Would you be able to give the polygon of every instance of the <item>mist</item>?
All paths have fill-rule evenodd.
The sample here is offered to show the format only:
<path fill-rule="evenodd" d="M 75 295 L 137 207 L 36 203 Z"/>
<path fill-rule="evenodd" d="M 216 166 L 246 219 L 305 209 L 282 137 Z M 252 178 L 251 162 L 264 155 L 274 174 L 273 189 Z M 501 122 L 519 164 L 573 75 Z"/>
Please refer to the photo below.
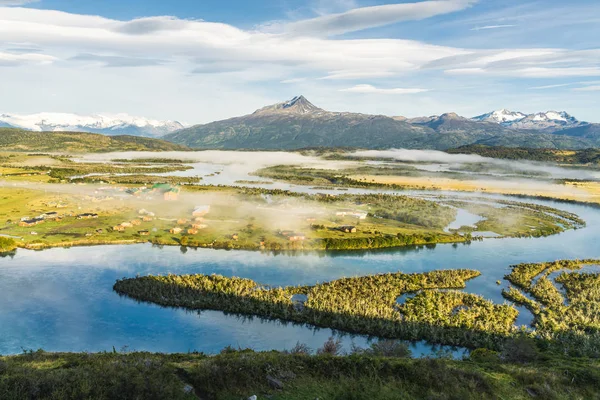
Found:
<path fill-rule="evenodd" d="M 357 158 L 382 159 L 390 159 L 412 163 L 429 163 L 446 164 L 438 167 L 437 171 L 454 171 L 475 174 L 469 171 L 460 171 L 461 166 L 472 164 L 484 164 L 496 168 L 501 168 L 507 171 L 517 171 L 524 175 L 536 175 L 543 174 L 545 178 L 554 179 L 571 179 L 600 180 L 600 171 L 568 168 L 558 166 L 553 164 L 528 161 L 503 160 L 485 157 L 477 155 L 461 154 L 449 154 L 441 151 L 427 150 L 391 149 L 387 150 L 369 150 L 353 152 L 351 155 Z M 508 173 L 497 173 L 492 172 L 477 172 L 483 174 L 501 176 L 508 176 L 515 175 Z M 433 171 L 430 167 L 427 171 Z"/>

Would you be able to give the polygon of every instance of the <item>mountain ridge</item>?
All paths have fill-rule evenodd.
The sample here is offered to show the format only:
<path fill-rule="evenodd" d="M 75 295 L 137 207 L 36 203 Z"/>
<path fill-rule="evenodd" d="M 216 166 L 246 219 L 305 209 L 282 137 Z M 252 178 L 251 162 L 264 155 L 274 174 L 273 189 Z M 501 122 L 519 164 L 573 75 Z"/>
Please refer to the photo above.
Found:
<path fill-rule="evenodd" d="M 394 147 L 444 150 L 472 144 L 498 145 L 518 147 L 541 147 L 575 149 L 600 146 L 600 134 L 593 130 L 568 132 L 564 135 L 550 130 L 516 129 L 496 122 L 475 120 L 451 113 L 434 116 L 415 118 L 394 117 L 347 112 L 331 112 L 318 107 L 301 95 L 286 101 L 263 107 L 250 114 L 204 124 L 196 125 L 165 135 L 164 139 L 194 148 L 218 149 L 287 150 L 315 147 L 352 147 L 377 149 Z M 518 114 L 513 120 L 522 119 Z"/>
<path fill-rule="evenodd" d="M 571 115 L 564 111 L 553 111 L 539 112 L 531 114 L 527 114 L 520 112 L 515 112 L 505 109 L 501 109 L 477 116 L 471 119 L 479 122 L 487 122 L 496 123 L 509 128 L 518 129 L 530 129 L 544 131 L 557 131 L 582 126 L 589 125 L 589 122 L 580 121 Z"/>
<path fill-rule="evenodd" d="M 129 115 L 124 113 L 116 114 L 100 114 L 82 115 L 70 113 L 59 113 L 43 112 L 32 114 L 0 114 L 0 127 L 10 127 L 39 132 L 45 131 L 50 132 L 63 132 L 67 131 L 95 133 L 109 135 L 128 135 L 154 137 L 160 137 L 185 127 L 177 121 L 167 120 L 163 121 Z"/>

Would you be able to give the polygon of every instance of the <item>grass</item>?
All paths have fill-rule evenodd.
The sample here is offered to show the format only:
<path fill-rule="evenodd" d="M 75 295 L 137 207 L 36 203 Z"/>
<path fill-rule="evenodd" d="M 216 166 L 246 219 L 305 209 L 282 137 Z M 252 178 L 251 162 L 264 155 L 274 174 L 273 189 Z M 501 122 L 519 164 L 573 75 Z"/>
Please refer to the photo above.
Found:
<path fill-rule="evenodd" d="M 294 400 L 315 399 L 441 399 L 521 399 L 540 398 L 552 400 L 597 398 L 600 384 L 600 366 L 596 360 L 567 358 L 544 354 L 536 360 L 526 363 L 511 363 L 494 356 L 489 360 L 412 359 L 355 354 L 346 356 L 291 354 L 272 352 L 257 353 L 250 350 L 236 351 L 230 349 L 216 356 L 197 354 L 108 353 L 88 354 L 29 352 L 18 356 L 0 357 L 0 398 L 7 400 L 36 399 L 43 400 L 98 399 L 171 399 L 178 400 L 197 399 L 240 400 L 257 394 L 258 399 Z M 268 382 L 274 378 L 282 384 L 282 389 L 276 389 Z"/>

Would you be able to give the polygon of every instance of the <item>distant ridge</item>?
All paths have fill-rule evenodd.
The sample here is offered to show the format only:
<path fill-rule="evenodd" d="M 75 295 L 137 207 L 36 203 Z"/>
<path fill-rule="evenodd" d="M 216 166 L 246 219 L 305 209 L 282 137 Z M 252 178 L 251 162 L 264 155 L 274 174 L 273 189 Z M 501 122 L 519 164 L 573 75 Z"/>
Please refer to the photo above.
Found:
<path fill-rule="evenodd" d="M 544 113 L 545 117 L 532 115 L 531 119 L 537 124 L 545 123 L 544 129 L 531 129 L 517 128 L 506 124 L 521 121 L 525 124 L 529 122 L 529 116 L 504 110 L 471 119 L 459 116 L 455 113 L 448 113 L 438 116 L 407 119 L 403 117 L 393 117 L 345 112 L 331 112 L 316 106 L 301 94 L 289 100 L 261 108 L 248 115 L 191 127 L 166 135 L 165 139 L 191 147 L 221 149 L 295 149 L 311 147 L 410 148 L 437 149 L 442 150 L 472 144 L 557 148 L 569 148 L 576 149 L 599 146 L 600 136 L 594 129 L 585 132 L 565 130 L 563 135 L 558 125 L 566 122 L 565 126 L 580 126 L 585 123 L 574 122 L 567 113 Z"/>
<path fill-rule="evenodd" d="M 564 111 L 554 111 L 540 112 L 532 114 L 526 114 L 519 112 L 514 112 L 504 109 L 495 111 L 472 118 L 472 120 L 482 122 L 488 122 L 497 123 L 515 129 L 525 129 L 547 131 L 557 131 L 587 125 L 589 123 L 578 120 Z"/>
<path fill-rule="evenodd" d="M 544 113 L 546 118 L 531 116 L 532 120 L 539 125 L 545 122 L 544 129 L 518 128 L 506 124 L 522 121 L 523 126 L 527 126 L 529 115 L 502 110 L 471 119 L 460 116 L 455 113 L 448 113 L 437 116 L 415 118 L 393 117 L 346 112 L 331 112 L 318 107 L 300 94 L 289 100 L 260 108 L 251 114 L 187 128 L 164 136 L 166 140 L 195 148 L 218 149 L 277 149 L 286 150 L 317 147 L 352 147 L 377 149 L 394 147 L 443 150 L 471 144 L 501 145 L 512 147 L 533 147 L 579 149 L 600 145 L 600 134 L 593 129 L 582 131 L 559 130 L 560 121 L 567 123 L 562 127 L 581 126 L 565 114 Z"/>
<path fill-rule="evenodd" d="M 0 128 L 0 150 L 7 151 L 63 152 L 105 152 L 128 151 L 181 151 L 190 150 L 186 147 L 162 140 L 135 136 L 125 135 L 110 136 L 84 132 L 37 132 L 14 128 Z"/>
<path fill-rule="evenodd" d="M 35 114 L 0 114 L 0 127 L 12 127 L 36 131 L 67 131 L 96 133 L 108 135 L 128 135 L 154 137 L 159 137 L 183 128 L 182 124 L 176 121 L 162 121 L 122 114 L 111 115 L 105 114 L 82 115 L 67 113 L 39 113 Z"/>

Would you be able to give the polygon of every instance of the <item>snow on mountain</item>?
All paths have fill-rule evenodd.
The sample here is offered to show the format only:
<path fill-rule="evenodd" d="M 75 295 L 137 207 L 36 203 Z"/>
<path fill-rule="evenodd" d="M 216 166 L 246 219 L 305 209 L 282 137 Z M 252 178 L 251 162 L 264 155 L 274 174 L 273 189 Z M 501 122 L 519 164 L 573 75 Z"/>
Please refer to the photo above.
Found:
<path fill-rule="evenodd" d="M 300 95 L 293 98 L 291 100 L 265 107 L 262 108 L 254 112 L 255 115 L 266 114 L 293 114 L 300 115 L 318 113 L 324 113 L 325 111 L 316 106 L 306 99 L 304 96 Z"/>
<path fill-rule="evenodd" d="M 25 115 L 13 114 L 0 114 L 0 126 L 7 126 L 36 131 L 75 131 L 106 134 L 111 135 L 130 135 L 158 137 L 183 128 L 182 124 L 176 121 L 163 121 L 131 116 L 127 114 L 105 114 L 81 115 L 66 113 L 43 113 Z"/>
<path fill-rule="evenodd" d="M 528 115 L 518 112 L 513 112 L 506 109 L 502 109 L 478 116 L 473 118 L 473 120 L 477 121 L 492 122 L 496 123 L 505 124 L 520 120 L 526 117 Z"/>
<path fill-rule="evenodd" d="M 472 120 L 498 123 L 504 126 L 516 129 L 521 129 L 542 130 L 552 132 L 569 128 L 587 125 L 588 123 L 577 120 L 576 118 L 563 111 L 550 111 L 531 114 L 526 114 L 519 112 L 512 112 L 505 109 L 500 110 L 485 114 L 472 118 Z"/>

